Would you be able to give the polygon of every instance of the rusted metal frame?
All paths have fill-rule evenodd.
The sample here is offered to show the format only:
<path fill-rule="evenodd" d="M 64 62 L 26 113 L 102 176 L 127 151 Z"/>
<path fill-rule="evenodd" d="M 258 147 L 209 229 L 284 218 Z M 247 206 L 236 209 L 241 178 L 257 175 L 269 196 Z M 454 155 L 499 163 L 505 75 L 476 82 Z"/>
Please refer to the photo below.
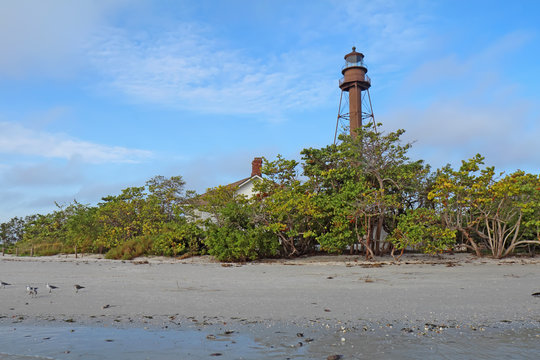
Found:
<path fill-rule="evenodd" d="M 370 95 L 369 89 L 370 88 L 366 89 L 367 95 L 368 95 L 369 105 L 371 112 L 371 116 L 373 123 L 375 132 L 377 133 L 377 125 L 374 116 L 373 110 L 372 103 Z"/>
<path fill-rule="evenodd" d="M 339 123 L 339 120 L 341 116 L 341 106 L 342 102 L 343 90 L 341 92 L 339 104 L 337 119 L 336 124 L 334 139 L 334 145 L 336 144 L 337 136 L 338 127 Z"/>

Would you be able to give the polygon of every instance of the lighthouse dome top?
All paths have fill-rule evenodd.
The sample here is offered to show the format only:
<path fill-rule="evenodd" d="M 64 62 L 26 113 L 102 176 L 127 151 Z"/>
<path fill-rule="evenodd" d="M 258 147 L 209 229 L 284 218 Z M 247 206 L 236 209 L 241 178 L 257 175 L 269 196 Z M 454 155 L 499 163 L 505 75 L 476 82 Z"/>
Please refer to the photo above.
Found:
<path fill-rule="evenodd" d="M 353 47 L 351 52 L 345 55 L 344 58 L 346 62 L 344 68 L 359 66 L 365 68 L 367 71 L 367 68 L 364 63 L 363 58 L 364 60 L 364 56 L 363 54 L 356 51 L 356 47 Z"/>

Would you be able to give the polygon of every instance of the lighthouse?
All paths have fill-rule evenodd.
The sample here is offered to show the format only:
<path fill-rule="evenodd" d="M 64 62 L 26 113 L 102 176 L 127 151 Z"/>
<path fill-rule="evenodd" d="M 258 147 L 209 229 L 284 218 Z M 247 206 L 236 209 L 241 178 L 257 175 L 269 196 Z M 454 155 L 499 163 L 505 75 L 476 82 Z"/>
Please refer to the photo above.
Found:
<path fill-rule="evenodd" d="M 351 52 L 344 56 L 345 64 L 342 69 L 342 73 L 343 77 L 339 80 L 339 86 L 342 91 L 340 101 L 340 107 L 338 115 L 338 123 L 340 119 L 349 119 L 349 128 L 351 136 L 356 137 L 356 129 L 362 126 L 362 120 L 365 118 L 373 118 L 373 115 L 369 93 L 369 89 L 371 86 L 371 81 L 367 74 L 368 70 L 364 62 L 364 55 L 358 52 L 354 46 Z M 345 92 L 348 97 L 349 109 L 349 113 L 344 113 L 341 108 L 341 104 Z M 364 113 L 363 110 L 363 102 L 366 102 Z M 336 136 L 337 134 L 337 125 L 336 127 Z"/>

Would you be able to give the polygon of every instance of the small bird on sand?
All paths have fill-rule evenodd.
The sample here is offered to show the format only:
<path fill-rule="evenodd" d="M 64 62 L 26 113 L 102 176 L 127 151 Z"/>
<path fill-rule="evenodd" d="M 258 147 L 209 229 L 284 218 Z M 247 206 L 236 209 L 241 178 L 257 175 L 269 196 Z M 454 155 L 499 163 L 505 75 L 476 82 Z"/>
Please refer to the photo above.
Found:
<path fill-rule="evenodd" d="M 12 285 L 3 281 L 0 281 L 0 286 L 1 288 L 5 288 L 5 286 Z"/>
<path fill-rule="evenodd" d="M 32 296 L 30 297 L 35 297 L 37 296 L 37 292 L 38 288 L 36 287 L 32 287 L 28 285 L 27 284 L 26 290 L 27 288 L 28 295 Z"/>
<path fill-rule="evenodd" d="M 49 293 L 53 292 L 51 291 L 58 288 L 57 286 L 52 285 L 48 283 L 47 282 L 46 287 L 49 291 Z"/>
<path fill-rule="evenodd" d="M 76 284 L 75 283 L 74 287 L 76 291 L 77 294 L 78 292 L 78 290 L 83 289 L 86 287 Z"/>

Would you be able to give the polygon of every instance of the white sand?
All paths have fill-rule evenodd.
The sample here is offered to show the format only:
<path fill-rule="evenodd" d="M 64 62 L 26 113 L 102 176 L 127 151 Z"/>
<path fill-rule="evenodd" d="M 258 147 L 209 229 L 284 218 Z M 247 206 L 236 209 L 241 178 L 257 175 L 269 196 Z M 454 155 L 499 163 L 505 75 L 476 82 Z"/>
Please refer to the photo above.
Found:
<path fill-rule="evenodd" d="M 380 267 L 374 267 L 357 257 L 318 257 L 284 261 L 225 266 L 205 258 L 188 259 L 183 261 L 167 259 L 149 259 L 149 263 L 141 264 L 137 261 L 109 261 L 90 256 L 75 260 L 72 255 L 36 258 L 0 257 L 0 280 L 13 284 L 0 291 L 0 314 L 5 320 L 22 316 L 26 318 L 75 319 L 79 321 L 102 318 L 141 321 L 145 316 L 189 318 L 206 318 L 288 321 L 307 322 L 311 320 L 341 322 L 369 321 L 476 322 L 497 322 L 503 320 L 538 323 L 540 319 L 540 298 L 530 295 L 540 291 L 540 259 L 523 258 L 500 261 L 478 259 L 462 254 L 439 259 L 425 256 L 410 256 L 402 259 L 400 265 L 391 265 L 390 258 Z M 35 298 L 27 295 L 26 285 L 39 287 L 38 294 Z M 59 287 L 50 295 L 44 285 L 48 282 Z M 75 294 L 74 284 L 86 287 Z M 447 266 L 449 262 L 457 266 Z"/>

